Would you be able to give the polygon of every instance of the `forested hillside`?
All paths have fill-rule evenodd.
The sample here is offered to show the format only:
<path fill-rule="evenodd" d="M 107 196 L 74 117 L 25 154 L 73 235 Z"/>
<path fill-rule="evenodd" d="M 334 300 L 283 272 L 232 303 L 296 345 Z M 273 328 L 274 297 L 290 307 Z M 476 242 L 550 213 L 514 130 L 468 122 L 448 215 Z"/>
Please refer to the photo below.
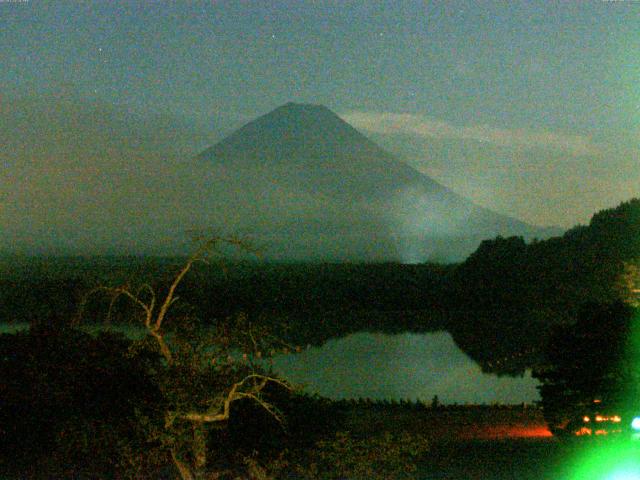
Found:
<path fill-rule="evenodd" d="M 456 267 L 446 286 L 447 309 L 453 316 L 449 326 L 459 344 L 476 358 L 490 363 L 496 347 L 503 350 L 506 357 L 517 354 L 534 361 L 551 325 L 573 322 L 584 303 L 606 303 L 625 296 L 633 279 L 628 277 L 640 264 L 640 199 L 633 199 L 616 207 L 596 213 L 588 226 L 578 226 L 566 232 L 563 236 L 527 244 L 520 237 L 500 238 L 486 241 L 464 262 Z M 487 363 L 488 368 L 497 367 Z"/>

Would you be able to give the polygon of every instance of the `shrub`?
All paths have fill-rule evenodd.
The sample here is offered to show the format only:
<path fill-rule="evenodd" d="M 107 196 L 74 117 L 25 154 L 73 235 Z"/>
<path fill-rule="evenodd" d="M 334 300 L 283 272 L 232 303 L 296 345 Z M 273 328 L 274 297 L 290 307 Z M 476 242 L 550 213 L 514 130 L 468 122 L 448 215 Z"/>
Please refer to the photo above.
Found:
<path fill-rule="evenodd" d="M 28 331 L 0 335 L 0 419 L 2 443 L 0 448 L 3 464 L 25 476 L 48 478 L 55 474 L 66 477 L 92 477 L 123 473 L 126 468 L 119 460 L 127 455 L 137 455 L 149 447 L 140 422 L 140 417 L 153 417 L 152 406 L 160 396 L 151 379 L 150 372 L 157 361 L 153 356 L 138 355 L 134 359 L 129 353 L 130 342 L 121 335 L 105 333 L 95 336 L 70 328 L 50 329 L 39 327 Z"/>
<path fill-rule="evenodd" d="M 271 472 L 277 479 L 282 477 L 308 479 L 342 479 L 357 480 L 414 478 L 421 458 L 429 451 L 427 437 L 405 433 L 396 436 L 388 432 L 365 438 L 354 438 L 349 432 L 337 432 L 334 437 L 319 441 L 302 457 L 294 460 L 283 457 L 270 464 Z"/>

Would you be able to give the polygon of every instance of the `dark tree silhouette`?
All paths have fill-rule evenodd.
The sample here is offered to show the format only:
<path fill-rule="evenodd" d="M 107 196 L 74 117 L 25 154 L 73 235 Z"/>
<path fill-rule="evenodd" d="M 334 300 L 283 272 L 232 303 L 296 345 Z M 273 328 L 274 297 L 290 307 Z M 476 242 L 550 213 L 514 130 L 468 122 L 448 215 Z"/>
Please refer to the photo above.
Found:
<path fill-rule="evenodd" d="M 640 391 L 640 369 L 638 365 L 640 358 L 640 344 L 637 311 L 621 302 L 606 304 L 586 304 L 581 311 L 577 322 L 571 326 L 558 328 L 551 337 L 545 353 L 545 364 L 536 369 L 533 375 L 541 381 L 540 390 L 545 417 L 552 432 L 558 434 L 569 433 L 577 427 L 576 421 L 597 402 L 598 408 L 610 408 L 624 413 L 634 407 L 632 403 Z"/>

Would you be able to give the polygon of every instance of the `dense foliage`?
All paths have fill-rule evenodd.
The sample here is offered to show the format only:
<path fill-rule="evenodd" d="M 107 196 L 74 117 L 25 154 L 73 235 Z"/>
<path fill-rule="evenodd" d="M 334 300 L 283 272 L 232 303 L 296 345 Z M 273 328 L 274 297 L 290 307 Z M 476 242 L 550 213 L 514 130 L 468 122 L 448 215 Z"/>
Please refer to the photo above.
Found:
<path fill-rule="evenodd" d="M 140 418 L 157 418 L 156 409 L 162 405 L 161 393 L 152 380 L 152 373 L 157 366 L 157 358 L 152 355 L 129 355 L 129 341 L 120 335 L 104 333 L 94 336 L 69 328 L 49 328 L 37 327 L 28 331 L 0 335 L 0 421 L 1 457 L 5 470 L 20 472 L 19 477 L 53 478 L 88 478 L 127 471 L 129 461 L 143 454 L 150 446 Z"/>
<path fill-rule="evenodd" d="M 575 324 L 556 328 L 545 350 L 545 362 L 534 371 L 534 376 L 541 381 L 540 390 L 545 416 L 552 429 L 571 428 L 565 425 L 567 421 L 582 417 L 585 408 L 590 408 L 595 399 L 606 408 L 612 408 L 618 411 L 637 410 L 637 400 L 640 394 L 640 322 L 639 312 L 621 302 L 605 304 L 585 304 Z"/>
<path fill-rule="evenodd" d="M 516 360 L 511 364 L 518 368 L 518 360 L 523 359 L 521 366 L 532 365 L 540 360 L 550 327 L 574 323 L 583 305 L 587 303 L 608 303 L 628 294 L 620 289 L 621 277 L 640 265 L 640 199 L 634 199 L 613 209 L 602 211 L 594 215 L 589 226 L 577 226 L 559 237 L 527 244 L 520 238 L 498 238 L 485 241 L 465 262 L 458 266 L 450 277 L 445 295 L 448 311 L 457 313 L 457 319 L 449 323 L 449 327 L 460 346 L 485 366 L 494 369 L 501 358 Z"/>
<path fill-rule="evenodd" d="M 296 478 L 302 480 L 324 479 L 331 480 L 347 479 L 354 480 L 385 479 L 414 479 L 420 463 L 429 451 L 429 443 L 424 435 L 406 432 L 395 435 L 389 432 L 372 432 L 362 438 L 356 438 L 348 432 L 338 432 L 333 436 L 317 441 L 312 448 L 297 456 L 282 457 L 270 463 L 267 468 L 270 474 L 277 478 Z"/>
<path fill-rule="evenodd" d="M 152 478 L 174 471 L 172 453 L 185 462 L 195 462 L 198 453 L 207 459 L 207 469 L 232 478 L 247 470 L 247 464 L 257 465 L 277 456 L 286 448 L 307 449 L 320 437 L 334 431 L 340 412 L 321 399 L 296 394 L 274 382 L 264 390 L 246 389 L 251 395 L 232 403 L 229 419 L 211 427 L 202 422 L 187 421 L 182 416 L 192 411 L 217 412 L 219 403 L 229 398 L 229 388 L 260 369 L 237 355 L 242 352 L 243 323 L 234 321 L 235 333 L 226 326 L 215 332 L 182 322 L 180 332 L 171 333 L 176 360 L 168 367 L 150 339 L 130 340 L 119 334 L 103 331 L 95 335 L 63 325 L 47 328 L 40 324 L 25 331 L 0 335 L 0 463 L 3 474 L 16 478 Z M 206 435 L 196 436 L 195 429 L 207 430 Z"/>
<path fill-rule="evenodd" d="M 479 309 L 518 307 L 524 309 L 552 310 L 555 314 L 567 308 L 574 318 L 582 303 L 613 301 L 617 296 L 614 286 L 626 263 L 640 261 L 640 199 L 634 199 L 613 209 L 601 211 L 594 215 L 589 226 L 578 226 L 568 231 L 561 237 L 526 244 L 520 237 L 498 238 L 486 241 L 462 264 L 457 268 L 452 279 L 453 294 L 462 301 Z"/>

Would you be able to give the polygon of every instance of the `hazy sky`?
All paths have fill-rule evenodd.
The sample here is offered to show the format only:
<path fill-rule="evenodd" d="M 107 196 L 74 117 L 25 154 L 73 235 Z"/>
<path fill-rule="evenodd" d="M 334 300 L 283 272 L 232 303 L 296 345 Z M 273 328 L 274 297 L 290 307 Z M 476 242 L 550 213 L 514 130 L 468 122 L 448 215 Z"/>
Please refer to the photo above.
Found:
<path fill-rule="evenodd" d="M 327 106 L 417 168 L 478 203 L 533 223 L 568 226 L 586 222 L 593 212 L 640 194 L 640 1 L 501 2 L 337 1 L 181 2 L 79 2 L 24 0 L 0 0 L 0 109 L 15 98 L 63 92 L 71 98 L 126 106 L 141 111 L 175 115 L 222 132 L 288 101 L 319 103 Z"/>

